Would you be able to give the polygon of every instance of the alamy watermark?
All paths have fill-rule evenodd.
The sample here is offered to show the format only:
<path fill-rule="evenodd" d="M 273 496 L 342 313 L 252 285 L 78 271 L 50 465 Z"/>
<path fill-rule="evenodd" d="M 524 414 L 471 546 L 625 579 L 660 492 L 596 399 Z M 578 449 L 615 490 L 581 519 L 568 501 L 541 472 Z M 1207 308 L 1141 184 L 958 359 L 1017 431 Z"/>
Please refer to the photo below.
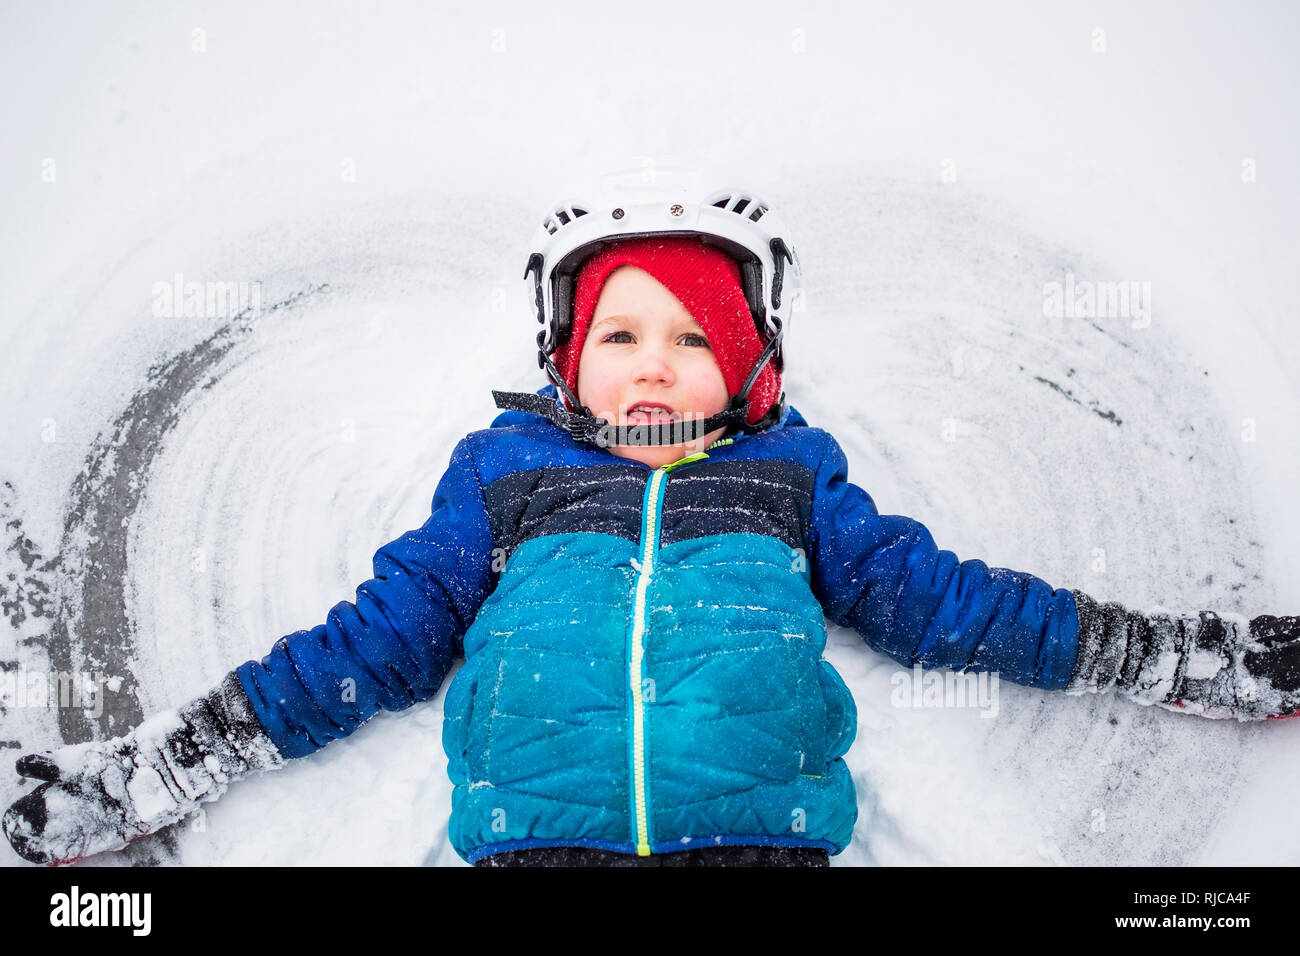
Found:
<path fill-rule="evenodd" d="M 105 685 L 116 691 L 120 678 L 109 678 L 97 671 L 89 673 L 30 671 L 21 669 L 0 671 L 0 706 L 7 708 L 38 707 L 81 708 L 92 719 L 98 719 L 103 714 Z"/>
<path fill-rule="evenodd" d="M 1066 272 L 1064 282 L 1051 281 L 1044 284 L 1043 315 L 1049 318 L 1132 318 L 1131 328 L 1145 328 L 1151 324 L 1151 281 L 1111 280 L 1106 281 L 1076 280 L 1073 272 Z"/>
<path fill-rule="evenodd" d="M 260 281 L 187 281 L 182 273 L 177 273 L 171 282 L 155 282 L 152 287 L 152 314 L 157 317 L 216 318 L 232 318 L 240 314 L 259 315 L 262 308 L 262 289 Z"/>
<path fill-rule="evenodd" d="M 134 936 L 148 936 L 151 931 L 151 892 L 81 892 L 80 887 L 74 883 L 68 892 L 56 893 L 50 897 L 51 909 L 48 922 L 54 927 L 130 927 Z"/>
<path fill-rule="evenodd" d="M 658 422 L 643 422 L 636 425 L 618 425 L 619 421 L 628 421 L 630 407 L 620 403 L 617 415 L 608 411 L 601 412 L 596 416 L 606 422 L 596 430 L 594 440 L 600 447 L 608 447 L 613 444 L 634 445 L 649 445 L 652 439 L 663 445 L 676 445 L 697 441 L 709 433 L 703 427 L 708 418 L 701 412 L 665 412 Z"/>
<path fill-rule="evenodd" d="M 995 671 L 951 671 L 925 670 L 918 664 L 909 671 L 896 671 L 891 678 L 891 704 L 896 707 L 917 708 L 979 708 L 981 718 L 997 717 L 998 709 L 999 672 Z"/>

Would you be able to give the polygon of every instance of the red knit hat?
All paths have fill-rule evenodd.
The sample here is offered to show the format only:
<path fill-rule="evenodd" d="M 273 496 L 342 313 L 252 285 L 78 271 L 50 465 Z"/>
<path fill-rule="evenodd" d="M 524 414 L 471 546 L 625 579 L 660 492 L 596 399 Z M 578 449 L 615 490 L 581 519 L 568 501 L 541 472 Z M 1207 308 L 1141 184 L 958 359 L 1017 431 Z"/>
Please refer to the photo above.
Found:
<path fill-rule="evenodd" d="M 576 396 L 579 361 L 593 314 L 605 281 L 619 266 L 634 265 L 644 270 L 672 292 L 706 333 L 730 396 L 738 394 L 766 344 L 759 336 L 742 288 L 739 265 L 730 256 L 692 236 L 626 238 L 607 247 L 583 263 L 575 280 L 572 335 L 566 344 L 556 350 L 553 359 L 568 386 Z M 782 381 L 772 358 L 764 365 L 749 393 L 750 408 L 746 421 L 756 423 L 780 398 Z"/>

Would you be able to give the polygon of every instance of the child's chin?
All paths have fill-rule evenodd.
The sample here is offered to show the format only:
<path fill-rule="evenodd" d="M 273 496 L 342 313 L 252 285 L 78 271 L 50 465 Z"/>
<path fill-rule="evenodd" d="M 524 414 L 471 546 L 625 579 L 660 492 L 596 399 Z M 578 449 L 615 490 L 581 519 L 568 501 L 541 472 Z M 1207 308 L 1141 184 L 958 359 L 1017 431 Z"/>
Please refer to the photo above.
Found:
<path fill-rule="evenodd" d="M 694 452 L 694 447 L 686 445 L 662 446 L 646 446 L 618 445 L 611 448 L 615 453 L 621 457 L 639 461 L 652 467 L 656 467 L 673 462 Z"/>

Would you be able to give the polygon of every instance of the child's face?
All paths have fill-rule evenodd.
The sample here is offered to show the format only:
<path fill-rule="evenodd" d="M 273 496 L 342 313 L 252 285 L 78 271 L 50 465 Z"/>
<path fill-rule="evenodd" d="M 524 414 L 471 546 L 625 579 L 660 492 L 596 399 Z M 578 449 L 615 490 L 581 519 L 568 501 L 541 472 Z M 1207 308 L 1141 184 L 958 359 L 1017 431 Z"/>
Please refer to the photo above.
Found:
<path fill-rule="evenodd" d="M 604 283 L 579 360 L 578 398 L 593 414 L 617 425 L 655 423 L 664 420 L 638 417 L 629 422 L 628 410 L 639 402 L 663 403 L 673 411 L 672 421 L 692 419 L 698 414 L 706 418 L 725 410 L 730 399 L 724 378 L 703 330 L 673 293 L 643 270 L 631 265 L 618 267 Z M 725 426 L 691 442 L 668 446 L 611 445 L 608 450 L 618 456 L 636 460 L 655 468 L 699 451 L 726 434 Z"/>

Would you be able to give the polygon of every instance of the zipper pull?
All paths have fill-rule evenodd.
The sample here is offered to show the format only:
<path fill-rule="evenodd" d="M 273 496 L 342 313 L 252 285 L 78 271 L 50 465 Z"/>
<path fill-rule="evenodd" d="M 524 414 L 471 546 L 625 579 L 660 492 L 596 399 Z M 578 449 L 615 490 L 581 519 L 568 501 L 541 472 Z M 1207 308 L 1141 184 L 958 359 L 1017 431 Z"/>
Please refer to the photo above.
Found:
<path fill-rule="evenodd" d="M 710 457 L 704 452 L 699 452 L 692 455 L 684 457 L 672 463 L 662 466 L 663 472 L 668 472 L 677 467 L 699 460 Z"/>
<path fill-rule="evenodd" d="M 731 444 L 734 440 L 730 438 L 724 438 L 716 441 L 709 445 L 706 451 L 699 452 L 682 458 L 675 462 L 662 466 L 661 469 L 666 472 L 683 465 L 703 459 L 708 458 L 707 450 L 712 449 L 721 445 Z"/>

